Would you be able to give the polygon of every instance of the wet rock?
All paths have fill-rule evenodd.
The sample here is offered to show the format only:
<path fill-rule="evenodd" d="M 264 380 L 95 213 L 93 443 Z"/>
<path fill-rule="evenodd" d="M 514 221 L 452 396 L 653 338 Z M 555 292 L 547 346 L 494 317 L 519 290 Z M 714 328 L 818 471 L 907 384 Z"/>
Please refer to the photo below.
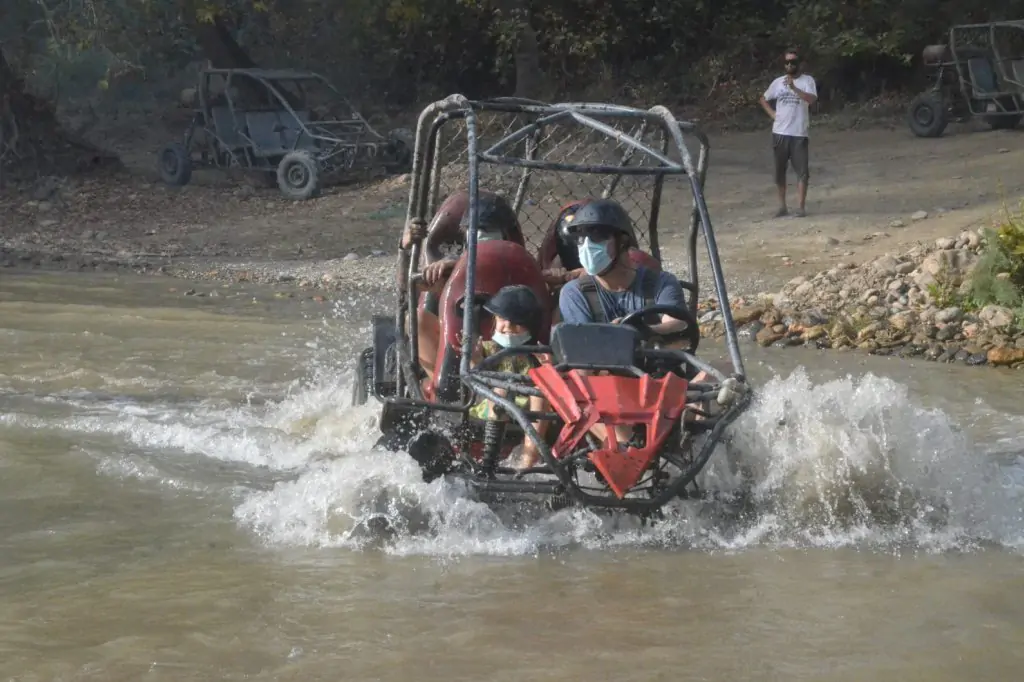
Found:
<path fill-rule="evenodd" d="M 949 327 L 942 327 L 936 332 L 935 339 L 941 342 L 950 341 L 956 334 L 953 328 Z"/>
<path fill-rule="evenodd" d="M 983 365 L 987 363 L 987 355 L 984 353 L 974 353 L 969 356 L 966 360 L 966 364 L 970 366 L 978 366 Z"/>
<path fill-rule="evenodd" d="M 1024 349 L 1019 348 L 997 347 L 989 350 L 986 356 L 988 364 L 995 366 L 1009 366 L 1020 362 L 1024 362 Z"/>
<path fill-rule="evenodd" d="M 911 343 L 904 346 L 900 349 L 899 354 L 900 357 L 908 358 L 920 356 L 928 347 L 918 344 Z"/>
<path fill-rule="evenodd" d="M 764 329 L 764 325 L 760 321 L 756 320 L 751 323 L 742 330 L 742 333 L 752 338 L 756 338 L 757 334 Z"/>
<path fill-rule="evenodd" d="M 720 311 L 713 310 L 705 313 L 698 318 L 698 323 L 702 325 L 706 325 L 714 321 L 719 319 L 721 315 Z"/>
<path fill-rule="evenodd" d="M 814 326 L 805 328 L 800 336 L 801 340 L 805 342 L 812 341 L 825 337 L 827 334 L 825 327 L 821 325 Z"/>
<path fill-rule="evenodd" d="M 927 219 L 929 215 L 927 211 L 921 210 L 914 212 L 911 216 L 912 221 L 919 221 Z"/>
<path fill-rule="evenodd" d="M 346 261 L 352 261 L 359 260 L 360 256 L 356 253 L 350 252 L 341 260 Z"/>
<path fill-rule="evenodd" d="M 758 332 L 755 337 L 756 342 L 760 345 L 764 347 L 770 346 L 783 337 L 783 333 L 778 333 L 767 327 Z"/>
<path fill-rule="evenodd" d="M 944 353 L 944 349 L 938 344 L 931 344 L 924 353 L 925 357 L 930 360 L 936 360 Z"/>
<path fill-rule="evenodd" d="M 890 222 L 889 225 L 890 228 L 900 228 L 905 227 L 906 223 L 902 220 L 897 219 Z"/>
<path fill-rule="evenodd" d="M 882 328 L 880 323 L 876 322 L 873 322 L 862 328 L 857 334 L 857 341 L 861 342 L 871 338 Z"/>

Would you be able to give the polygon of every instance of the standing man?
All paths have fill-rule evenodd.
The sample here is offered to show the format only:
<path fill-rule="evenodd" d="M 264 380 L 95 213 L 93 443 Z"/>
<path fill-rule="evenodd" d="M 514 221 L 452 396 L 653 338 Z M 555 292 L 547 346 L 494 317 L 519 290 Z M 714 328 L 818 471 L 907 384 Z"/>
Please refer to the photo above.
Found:
<path fill-rule="evenodd" d="M 787 166 L 791 162 L 798 179 L 799 208 L 794 212 L 797 217 L 805 217 L 805 204 L 809 171 L 809 141 L 808 137 L 810 116 L 809 107 L 817 101 L 816 84 L 814 78 L 801 72 L 801 58 L 797 49 L 791 48 L 784 53 L 784 59 L 786 74 L 775 79 L 760 99 L 761 106 L 773 120 L 773 139 L 775 178 L 780 204 L 776 217 L 788 215 L 786 199 L 787 181 Z M 775 100 L 774 110 L 767 102 Z"/>

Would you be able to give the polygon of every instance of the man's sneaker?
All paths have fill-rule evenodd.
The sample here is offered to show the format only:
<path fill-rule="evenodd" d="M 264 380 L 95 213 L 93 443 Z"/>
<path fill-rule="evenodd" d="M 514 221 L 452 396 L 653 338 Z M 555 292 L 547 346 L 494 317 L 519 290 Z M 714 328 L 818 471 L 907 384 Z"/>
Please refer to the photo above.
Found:
<path fill-rule="evenodd" d="M 793 217 L 801 218 L 806 216 L 806 211 L 802 208 L 800 208 L 795 210 L 793 214 L 795 216 Z"/>
<path fill-rule="evenodd" d="M 774 215 L 775 218 L 780 218 L 788 215 L 788 211 L 786 207 L 781 207 Z"/>

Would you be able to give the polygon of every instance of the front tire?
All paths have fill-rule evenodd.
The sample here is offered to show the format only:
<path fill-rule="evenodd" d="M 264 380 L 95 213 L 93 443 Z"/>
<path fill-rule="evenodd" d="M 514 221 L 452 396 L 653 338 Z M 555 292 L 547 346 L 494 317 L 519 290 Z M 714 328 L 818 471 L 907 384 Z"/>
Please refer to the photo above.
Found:
<path fill-rule="evenodd" d="M 933 138 L 941 136 L 948 123 L 948 114 L 946 106 L 940 94 L 933 92 L 928 92 L 915 97 L 908 108 L 908 124 L 911 130 L 916 136 L 926 138 Z"/>
<path fill-rule="evenodd" d="M 182 186 L 187 185 L 191 177 L 192 169 L 191 158 L 185 146 L 180 143 L 172 143 L 165 146 L 161 151 L 159 155 L 158 170 L 163 181 L 172 186 Z"/>
<path fill-rule="evenodd" d="M 303 150 L 291 151 L 283 157 L 278 166 L 277 173 L 278 187 L 284 196 L 293 200 L 306 200 L 312 197 L 320 190 L 320 173 L 319 162 L 307 151 Z"/>

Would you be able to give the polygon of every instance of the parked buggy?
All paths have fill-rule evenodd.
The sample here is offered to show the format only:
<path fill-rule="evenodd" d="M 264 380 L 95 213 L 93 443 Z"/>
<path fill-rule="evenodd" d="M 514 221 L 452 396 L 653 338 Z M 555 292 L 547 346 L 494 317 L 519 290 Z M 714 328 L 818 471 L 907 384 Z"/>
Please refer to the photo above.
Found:
<path fill-rule="evenodd" d="M 1011 129 L 1017 126 L 1024 114 L 1024 20 L 954 26 L 950 31 L 948 44 L 928 45 L 922 52 L 925 67 L 935 72 L 933 88 L 913 99 L 908 112 L 908 124 L 913 133 L 920 137 L 940 137 L 950 120 L 983 119 L 992 129 Z"/>
<path fill-rule="evenodd" d="M 170 143 L 160 151 L 158 168 L 163 181 L 179 187 L 189 182 L 193 168 L 202 167 L 242 171 L 264 179 L 269 186 L 275 182 L 285 197 L 300 200 L 314 196 L 324 183 L 355 171 L 381 167 L 392 172 L 406 172 L 411 162 L 412 132 L 399 129 L 380 135 L 324 77 L 314 72 L 250 68 L 246 69 L 207 69 L 201 73 L 193 104 L 195 111 L 182 142 Z"/>

